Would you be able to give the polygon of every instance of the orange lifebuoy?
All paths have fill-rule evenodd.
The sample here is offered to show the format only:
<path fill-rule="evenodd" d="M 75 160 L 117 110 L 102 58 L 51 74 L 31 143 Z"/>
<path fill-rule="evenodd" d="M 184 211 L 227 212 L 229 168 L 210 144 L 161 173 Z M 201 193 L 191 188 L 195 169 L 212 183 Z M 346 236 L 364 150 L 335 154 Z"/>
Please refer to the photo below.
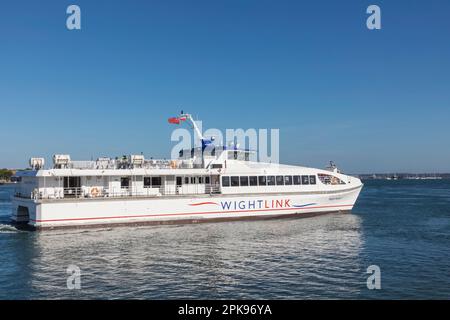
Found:
<path fill-rule="evenodd" d="M 96 197 L 99 195 L 99 191 L 98 188 L 95 187 L 91 189 L 91 196 Z"/>

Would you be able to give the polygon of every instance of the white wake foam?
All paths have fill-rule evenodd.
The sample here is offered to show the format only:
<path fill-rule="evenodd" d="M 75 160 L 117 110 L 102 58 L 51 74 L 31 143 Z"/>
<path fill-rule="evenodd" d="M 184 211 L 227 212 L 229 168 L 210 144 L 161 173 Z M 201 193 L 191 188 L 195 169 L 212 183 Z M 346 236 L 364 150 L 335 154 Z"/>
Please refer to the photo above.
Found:
<path fill-rule="evenodd" d="M 0 224 L 0 233 L 12 233 L 21 232 L 15 226 L 6 224 Z"/>

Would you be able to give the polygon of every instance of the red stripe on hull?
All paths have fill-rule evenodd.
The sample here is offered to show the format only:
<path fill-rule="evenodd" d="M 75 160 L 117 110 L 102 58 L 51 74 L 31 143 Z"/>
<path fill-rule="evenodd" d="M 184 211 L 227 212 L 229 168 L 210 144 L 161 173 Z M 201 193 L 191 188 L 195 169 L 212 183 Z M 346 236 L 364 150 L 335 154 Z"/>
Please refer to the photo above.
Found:
<path fill-rule="evenodd" d="M 279 209 L 257 210 L 250 210 L 228 211 L 219 211 L 190 213 L 168 214 L 145 215 L 127 216 L 117 216 L 105 217 L 83 218 L 56 219 L 50 220 L 37 220 L 31 219 L 32 221 L 40 223 L 43 222 L 51 222 L 74 221 L 102 220 L 115 219 L 137 218 L 160 217 L 180 216 L 195 215 L 217 214 L 238 213 L 263 212 L 283 211 L 290 210 L 307 210 L 311 209 L 332 208 L 349 207 L 353 207 L 353 205 L 341 205 L 337 206 L 320 206 L 301 208 L 285 208 Z"/>

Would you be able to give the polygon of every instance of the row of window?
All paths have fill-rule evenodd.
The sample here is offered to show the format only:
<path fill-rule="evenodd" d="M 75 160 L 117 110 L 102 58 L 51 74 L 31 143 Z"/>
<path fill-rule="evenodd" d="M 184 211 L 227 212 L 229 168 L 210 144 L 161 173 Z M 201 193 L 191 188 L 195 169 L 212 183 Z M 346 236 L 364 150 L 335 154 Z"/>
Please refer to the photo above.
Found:
<path fill-rule="evenodd" d="M 176 180 L 177 186 L 185 185 L 190 184 L 209 184 L 210 182 L 210 177 L 208 176 L 202 177 L 204 176 L 198 176 L 196 177 L 184 177 L 184 179 L 181 177 L 177 177 Z M 143 182 L 144 188 L 160 188 L 162 185 L 162 177 L 144 177 L 144 181 Z M 121 186 L 122 188 L 129 187 L 130 185 L 130 179 L 128 178 L 121 178 Z"/>
<path fill-rule="evenodd" d="M 183 177 L 177 177 L 177 185 L 179 186 L 183 185 L 183 182 L 185 185 L 190 184 L 210 184 L 210 177 L 208 176 L 202 177 L 204 176 L 198 176 L 196 177 L 184 177 L 184 182 L 182 178 Z"/>
<path fill-rule="evenodd" d="M 284 185 L 282 186 L 297 185 L 316 185 L 316 175 L 296 175 L 292 176 L 222 176 L 222 187 L 257 186 L 276 186 Z M 176 182 L 177 186 L 192 184 L 210 184 L 210 176 L 198 176 L 196 177 L 177 177 Z M 162 177 L 145 177 L 143 182 L 144 188 L 160 188 L 162 185 Z M 130 178 L 126 177 L 121 177 L 121 187 L 126 188 L 130 186 Z"/>
<path fill-rule="evenodd" d="M 316 185 L 316 175 L 296 175 L 294 176 L 230 176 L 222 176 L 222 187 L 257 186 L 276 186 L 282 185 L 286 186 L 293 185 Z"/>

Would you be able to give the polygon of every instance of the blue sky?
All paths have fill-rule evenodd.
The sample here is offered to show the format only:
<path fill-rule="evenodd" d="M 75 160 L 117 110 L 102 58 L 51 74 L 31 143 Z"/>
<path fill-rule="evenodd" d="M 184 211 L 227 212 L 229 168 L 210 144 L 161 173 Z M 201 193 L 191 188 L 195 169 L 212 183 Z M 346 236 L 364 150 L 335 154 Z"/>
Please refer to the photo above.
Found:
<path fill-rule="evenodd" d="M 143 152 L 148 157 L 168 157 L 172 146 L 167 118 L 183 109 L 201 118 L 206 128 L 280 128 L 280 162 L 322 167 L 332 158 L 347 172 L 450 172 L 450 1 L 275 1 L 253 0 L 166 1 L 86 1 L 82 0 L 28 1 L 18 0 L 2 3 L 0 11 L 0 84 L 1 138 L 0 167 L 26 167 L 29 156 L 50 156 L 55 153 L 70 153 L 75 160 Z M 66 30 L 66 7 L 71 4 L 80 5 L 82 13 L 82 31 Z M 371 4 L 380 5 L 382 12 L 382 30 L 370 31 L 366 28 L 366 8 Z"/>

